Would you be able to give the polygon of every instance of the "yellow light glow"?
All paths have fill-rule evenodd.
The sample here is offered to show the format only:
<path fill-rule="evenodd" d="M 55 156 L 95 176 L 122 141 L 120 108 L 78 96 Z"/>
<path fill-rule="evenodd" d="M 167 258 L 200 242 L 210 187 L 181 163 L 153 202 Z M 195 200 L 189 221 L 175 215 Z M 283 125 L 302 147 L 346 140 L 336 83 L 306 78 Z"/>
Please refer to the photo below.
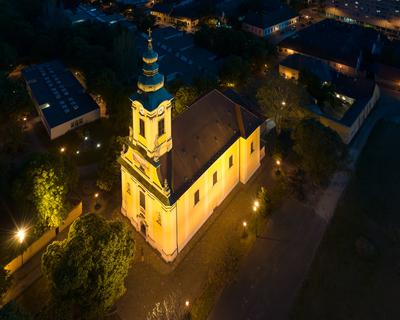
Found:
<path fill-rule="evenodd" d="M 22 228 L 20 229 L 18 229 L 15 235 L 19 242 L 21 243 L 25 240 L 26 236 L 26 229 Z"/>
<path fill-rule="evenodd" d="M 279 167 L 281 164 L 280 160 L 276 160 L 276 163 Z"/>
<path fill-rule="evenodd" d="M 247 222 L 245 220 L 243 223 L 243 227 L 246 228 L 247 226 Z"/>
<path fill-rule="evenodd" d="M 253 211 L 256 212 L 257 210 L 257 206 L 254 205 L 253 207 Z"/>
<path fill-rule="evenodd" d="M 99 193 L 95 193 L 94 196 L 96 198 L 98 198 L 99 197 Z"/>
<path fill-rule="evenodd" d="M 63 153 L 67 150 L 66 149 L 65 147 L 61 147 L 60 150 L 61 153 Z"/>
<path fill-rule="evenodd" d="M 189 307 L 190 303 L 189 300 L 186 300 L 185 302 L 185 306 L 188 307 Z"/>
<path fill-rule="evenodd" d="M 259 206 L 260 205 L 258 200 L 255 200 L 254 205 L 254 206 L 258 208 Z"/>

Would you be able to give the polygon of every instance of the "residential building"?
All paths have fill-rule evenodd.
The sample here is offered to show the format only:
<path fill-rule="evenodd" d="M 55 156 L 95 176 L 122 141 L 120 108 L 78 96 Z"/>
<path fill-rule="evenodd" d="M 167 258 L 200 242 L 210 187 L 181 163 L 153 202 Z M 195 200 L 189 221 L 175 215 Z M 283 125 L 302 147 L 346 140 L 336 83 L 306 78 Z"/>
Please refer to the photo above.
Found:
<path fill-rule="evenodd" d="M 247 182 L 258 168 L 263 154 L 260 144 L 260 126 L 262 122 L 258 117 L 217 90 L 213 90 L 196 101 L 183 113 L 172 120 L 171 113 L 173 96 L 164 88 L 164 77 L 158 71 L 158 56 L 152 46 L 152 40 L 149 36 L 148 46 L 143 55 L 143 72 L 138 81 L 138 91 L 132 95 L 132 125 L 119 161 L 121 165 L 122 212 L 131 222 L 135 228 L 160 254 L 165 261 L 173 261 L 212 214 L 214 210 L 229 194 L 237 184 Z"/>
<path fill-rule="evenodd" d="M 379 40 L 379 33 L 371 28 L 366 28 L 356 25 L 352 25 L 328 19 L 326 19 L 320 22 L 303 29 L 292 36 L 285 39 L 278 45 L 280 53 L 285 56 L 297 53 L 319 59 L 327 63 L 338 72 L 351 76 L 358 76 L 367 74 L 364 62 L 364 55 L 372 52 L 374 46 Z"/>
<path fill-rule="evenodd" d="M 349 23 L 356 23 L 365 26 L 371 26 L 385 33 L 390 36 L 400 39 L 400 1 L 396 0 L 365 0 L 361 1 L 351 0 L 330 0 L 326 2 L 326 12 L 327 16 Z"/>
<path fill-rule="evenodd" d="M 198 25 L 201 17 L 200 10 L 200 4 L 194 2 L 182 5 L 170 4 L 155 4 L 151 10 L 151 14 L 156 18 L 156 23 L 162 25 L 168 25 L 177 27 L 180 29 L 188 31 L 194 31 Z"/>
<path fill-rule="evenodd" d="M 244 31 L 250 32 L 260 37 L 268 37 L 275 33 L 282 33 L 286 31 L 291 28 L 295 28 L 297 21 L 298 23 L 299 18 L 298 14 L 292 9 L 285 5 L 278 6 L 278 8 L 259 13 L 255 12 L 251 12 L 246 15 L 241 26 Z"/>
<path fill-rule="evenodd" d="M 218 60 L 216 55 L 205 49 L 198 47 L 194 44 L 193 35 L 180 31 L 172 27 L 157 28 L 153 32 L 152 46 L 158 53 L 158 59 L 160 62 L 160 70 L 165 76 L 166 83 L 178 78 L 182 80 L 186 83 L 191 83 L 193 79 L 199 76 L 205 76 L 213 79 L 217 79 L 219 69 L 223 62 L 222 58 Z M 147 35 L 143 33 L 137 39 L 138 46 L 141 51 L 147 49 Z"/>
<path fill-rule="evenodd" d="M 330 67 L 328 63 L 315 58 L 298 54 L 292 54 L 279 63 L 279 72 L 284 78 L 295 80 L 299 80 L 303 72 L 307 72 L 312 74 L 320 80 L 321 87 L 331 84 L 334 89 L 331 99 L 321 106 L 316 104 L 308 106 L 314 115 L 322 123 L 337 132 L 345 144 L 350 143 L 361 127 L 369 114 L 376 104 L 380 96 L 380 90 L 375 81 L 361 77 L 351 77 L 337 72 Z"/>
<path fill-rule="evenodd" d="M 44 126 L 51 139 L 54 139 L 63 135 L 69 131 L 88 123 L 99 119 L 100 115 L 99 107 L 74 76 L 61 62 L 56 60 L 46 63 L 36 65 L 23 69 L 22 74 L 26 82 L 27 88 L 29 92 Z"/>

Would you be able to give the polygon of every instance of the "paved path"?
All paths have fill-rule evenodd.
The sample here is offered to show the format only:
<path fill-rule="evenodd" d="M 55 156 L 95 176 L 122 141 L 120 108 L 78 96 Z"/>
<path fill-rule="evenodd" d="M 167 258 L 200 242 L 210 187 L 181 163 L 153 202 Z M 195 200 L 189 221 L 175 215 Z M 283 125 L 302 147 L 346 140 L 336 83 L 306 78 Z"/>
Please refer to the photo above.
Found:
<path fill-rule="evenodd" d="M 209 320 L 219 320 L 223 319 L 238 320 L 272 319 L 276 320 L 287 319 L 298 290 L 301 286 L 311 264 L 312 260 L 336 207 L 338 200 L 345 189 L 349 179 L 348 170 L 334 174 L 329 186 L 321 195 L 311 207 L 294 201 L 288 201 L 272 218 L 266 225 L 261 237 L 257 241 L 249 254 L 242 262 L 237 280 L 223 291 L 220 299 L 209 316 Z M 387 93 L 383 93 L 382 99 L 350 146 L 349 169 L 353 168 L 366 142 L 371 131 L 378 120 L 384 118 L 391 119 L 400 113 L 400 103 Z"/>

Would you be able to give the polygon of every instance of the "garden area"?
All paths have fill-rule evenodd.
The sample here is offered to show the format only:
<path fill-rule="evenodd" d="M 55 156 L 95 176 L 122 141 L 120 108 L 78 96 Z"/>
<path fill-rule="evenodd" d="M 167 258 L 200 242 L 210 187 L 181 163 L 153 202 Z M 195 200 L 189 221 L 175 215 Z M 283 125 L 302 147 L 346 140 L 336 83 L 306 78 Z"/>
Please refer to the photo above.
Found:
<path fill-rule="evenodd" d="M 400 319 L 400 310 L 398 299 L 400 292 L 400 216 L 398 211 L 400 194 L 400 172 L 398 168 L 400 161 L 400 152 L 397 146 L 400 136 L 400 125 L 391 122 L 381 121 L 374 129 L 365 148 L 362 153 L 353 177 L 338 206 L 334 216 L 317 253 L 303 287 L 300 291 L 291 314 L 291 319 Z"/>

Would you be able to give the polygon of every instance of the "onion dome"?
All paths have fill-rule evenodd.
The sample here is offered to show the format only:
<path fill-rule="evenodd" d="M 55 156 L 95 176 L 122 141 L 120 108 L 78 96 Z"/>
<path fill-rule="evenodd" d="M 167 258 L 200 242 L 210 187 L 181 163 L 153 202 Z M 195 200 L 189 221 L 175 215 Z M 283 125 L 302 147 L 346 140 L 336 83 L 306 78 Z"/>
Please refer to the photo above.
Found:
<path fill-rule="evenodd" d="M 151 32 L 149 29 L 148 44 L 148 48 L 144 53 L 142 58 L 144 63 L 142 70 L 143 70 L 143 74 L 139 76 L 138 83 L 138 88 L 144 92 L 151 92 L 156 91 L 164 86 L 164 76 L 158 73 L 159 66 L 157 62 L 158 58 L 158 54 L 153 50 Z"/>

